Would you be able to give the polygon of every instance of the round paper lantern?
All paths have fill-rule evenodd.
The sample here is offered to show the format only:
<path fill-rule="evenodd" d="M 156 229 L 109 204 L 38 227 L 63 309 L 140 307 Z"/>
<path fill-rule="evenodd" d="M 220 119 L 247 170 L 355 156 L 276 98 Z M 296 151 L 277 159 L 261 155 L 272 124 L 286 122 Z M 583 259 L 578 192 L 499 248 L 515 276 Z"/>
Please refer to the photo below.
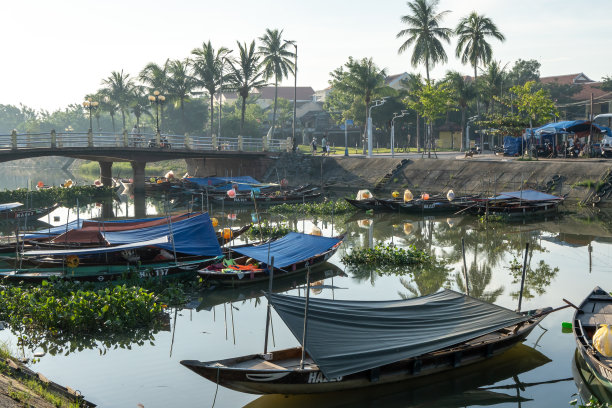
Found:
<path fill-rule="evenodd" d="M 224 228 L 223 231 L 223 237 L 226 241 L 227 240 L 231 239 L 233 234 L 231 229 L 229 228 Z"/>
<path fill-rule="evenodd" d="M 411 191 L 407 189 L 404 193 L 404 202 L 408 202 L 414 199 L 413 195 Z"/>
<path fill-rule="evenodd" d="M 41 181 L 40 180 L 37 184 L 37 187 L 40 188 L 44 187 L 44 183 Z"/>
<path fill-rule="evenodd" d="M 211 222 L 213 227 L 214 228 L 218 226 L 218 219 L 216 218 L 211 218 Z"/>
<path fill-rule="evenodd" d="M 311 231 L 311 235 L 320 236 L 322 235 L 321 229 L 316 226 L 313 226 Z"/>
<path fill-rule="evenodd" d="M 229 198 L 235 198 L 236 196 L 236 191 L 233 189 L 231 189 L 227 191 L 227 194 Z"/>
<path fill-rule="evenodd" d="M 156 183 L 154 182 L 156 181 L 154 177 L 152 177 L 148 180 L 152 183 Z"/>
<path fill-rule="evenodd" d="M 422 193 L 422 199 L 424 200 L 428 200 L 430 196 L 429 195 L 428 193 L 424 193 L 423 195 Z"/>
<path fill-rule="evenodd" d="M 393 191 L 392 193 L 392 197 L 395 198 L 399 197 L 400 193 L 397 191 Z"/>
<path fill-rule="evenodd" d="M 452 189 L 448 191 L 447 196 L 448 201 L 453 201 L 455 198 L 455 194 L 453 190 Z"/>

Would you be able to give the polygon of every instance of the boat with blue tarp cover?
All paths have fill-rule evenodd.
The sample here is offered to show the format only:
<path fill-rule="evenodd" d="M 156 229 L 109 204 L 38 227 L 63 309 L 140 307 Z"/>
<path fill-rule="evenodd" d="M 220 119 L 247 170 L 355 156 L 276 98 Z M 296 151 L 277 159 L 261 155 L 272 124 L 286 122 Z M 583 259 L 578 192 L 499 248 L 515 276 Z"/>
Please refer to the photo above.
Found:
<path fill-rule="evenodd" d="M 365 301 L 314 299 L 279 294 L 267 293 L 268 300 L 302 346 L 273 352 L 207 362 L 184 360 L 180 363 L 207 379 L 234 390 L 258 394 L 305 394 L 346 390 L 419 378 L 479 362 L 504 352 L 524 339 L 553 308 L 520 313 L 446 289 L 433 294 L 411 299 L 384 301 Z"/>
<path fill-rule="evenodd" d="M 204 269 L 197 271 L 206 283 L 231 286 L 249 284 L 268 280 L 272 261 L 274 257 L 273 276 L 287 276 L 295 274 L 302 274 L 310 267 L 314 267 L 326 261 L 336 252 L 344 237 L 325 237 L 294 232 L 290 233 L 279 239 L 257 244 L 237 246 L 230 248 L 230 253 L 223 262 L 211 265 Z"/>
<path fill-rule="evenodd" d="M 464 211 L 474 214 L 481 215 L 487 214 L 489 215 L 511 217 L 521 217 L 547 215 L 558 211 L 558 206 L 564 201 L 564 197 L 554 195 L 531 189 L 509 192 L 503 192 L 493 197 L 485 198 L 477 198 L 472 201 L 461 204 Z"/>

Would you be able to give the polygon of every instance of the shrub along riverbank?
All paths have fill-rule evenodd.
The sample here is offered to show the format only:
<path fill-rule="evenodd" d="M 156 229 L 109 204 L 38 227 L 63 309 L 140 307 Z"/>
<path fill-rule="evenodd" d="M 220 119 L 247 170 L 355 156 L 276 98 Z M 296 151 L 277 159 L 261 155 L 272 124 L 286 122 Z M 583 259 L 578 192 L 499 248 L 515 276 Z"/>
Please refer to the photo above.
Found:
<path fill-rule="evenodd" d="M 57 203 L 64 206 L 72 206 L 76 205 L 77 201 L 81 204 L 85 204 L 105 199 L 113 198 L 115 194 L 114 188 L 108 187 L 84 186 L 75 186 L 69 188 L 55 187 L 39 190 L 30 191 L 26 189 L 21 189 L 0 191 L 0 202 L 4 203 L 17 201 L 32 206 L 48 206 Z"/>
<path fill-rule="evenodd" d="M 291 215 L 297 213 L 301 215 L 338 215 L 351 213 L 357 210 L 351 205 L 343 199 L 340 200 L 334 201 L 329 200 L 317 203 L 288 204 L 284 204 L 273 206 L 268 209 L 269 213 Z"/>

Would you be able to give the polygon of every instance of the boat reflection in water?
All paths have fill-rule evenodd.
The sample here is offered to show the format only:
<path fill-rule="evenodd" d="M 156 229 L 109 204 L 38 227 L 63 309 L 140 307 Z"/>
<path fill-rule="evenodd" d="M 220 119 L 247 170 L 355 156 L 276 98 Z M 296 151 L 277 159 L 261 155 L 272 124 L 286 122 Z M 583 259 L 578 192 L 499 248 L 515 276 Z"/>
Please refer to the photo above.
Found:
<path fill-rule="evenodd" d="M 265 407 L 270 408 L 291 406 L 292 408 L 311 407 L 323 408 L 328 407 L 391 407 L 428 406 L 461 407 L 476 405 L 493 405 L 505 403 L 518 403 L 531 400 L 520 395 L 520 390 L 525 388 L 524 384 L 510 386 L 517 390 L 509 394 L 488 386 L 533 370 L 552 361 L 538 351 L 523 344 L 518 344 L 503 354 L 480 363 L 462 367 L 439 374 L 397 383 L 347 392 L 338 392 L 304 395 L 265 395 L 247 404 L 245 408 Z"/>
<path fill-rule="evenodd" d="M 572 363 L 572 374 L 577 387 L 579 395 L 584 403 L 588 403 L 592 396 L 594 397 L 599 401 L 603 403 L 612 403 L 612 390 L 597 379 L 595 375 L 591 372 L 584 359 L 576 349 Z"/>
<path fill-rule="evenodd" d="M 209 310 L 214 306 L 229 302 L 236 302 L 261 298 L 268 289 L 268 281 L 241 287 L 232 288 L 228 287 L 212 287 L 199 293 L 200 302 L 196 310 Z M 342 277 L 346 275 L 339 267 L 330 263 L 326 262 L 311 270 L 310 280 L 311 280 L 310 288 L 314 294 L 326 288 L 334 290 L 339 288 L 334 286 L 333 278 L 337 276 Z M 306 274 L 283 277 L 282 275 L 275 275 L 273 279 L 273 288 L 272 292 L 277 293 L 286 292 L 293 289 L 299 289 L 306 284 Z"/>

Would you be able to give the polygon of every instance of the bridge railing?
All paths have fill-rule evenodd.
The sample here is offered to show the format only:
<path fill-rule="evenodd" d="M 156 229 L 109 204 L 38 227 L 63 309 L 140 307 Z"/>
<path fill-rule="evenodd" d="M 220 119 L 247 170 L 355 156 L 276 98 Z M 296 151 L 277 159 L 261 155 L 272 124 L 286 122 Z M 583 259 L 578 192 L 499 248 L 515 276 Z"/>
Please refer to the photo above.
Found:
<path fill-rule="evenodd" d="M 125 132 L 121 133 L 111 132 L 67 132 L 31 133 L 19 134 L 15 131 L 10 134 L 0 134 L 0 150 L 35 149 L 92 148 L 146 148 L 157 149 L 161 148 L 174 149 L 201 150 L 236 151 L 254 152 L 259 151 L 288 151 L 291 147 L 291 138 L 269 140 L 265 137 L 252 137 L 248 136 L 228 137 L 189 135 L 142 133 L 134 134 Z"/>

